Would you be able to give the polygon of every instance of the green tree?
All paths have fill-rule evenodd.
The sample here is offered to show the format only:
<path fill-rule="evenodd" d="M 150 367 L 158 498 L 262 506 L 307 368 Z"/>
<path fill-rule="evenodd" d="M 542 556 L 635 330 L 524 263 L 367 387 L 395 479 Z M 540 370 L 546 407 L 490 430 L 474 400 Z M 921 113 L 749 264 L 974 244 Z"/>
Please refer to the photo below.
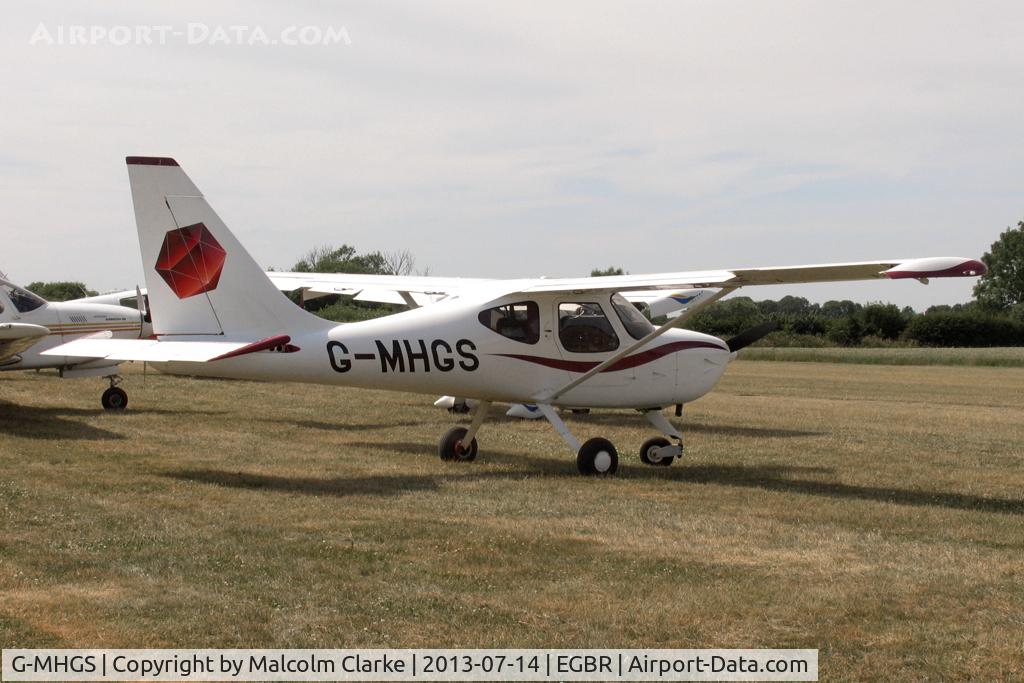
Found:
<path fill-rule="evenodd" d="M 719 336 L 733 336 L 766 321 L 766 317 L 761 311 L 757 303 L 753 302 L 750 297 L 733 297 L 716 303 L 696 313 L 692 319 L 686 323 L 686 327 L 698 331 Z"/>
<path fill-rule="evenodd" d="M 339 247 L 323 246 L 313 248 L 292 267 L 297 272 L 336 273 L 391 275 L 409 275 L 415 264 L 415 259 L 409 251 L 383 253 L 376 251 L 361 254 L 351 245 L 343 244 Z M 349 322 L 363 320 L 391 314 L 403 308 L 393 305 L 359 301 L 337 295 L 320 296 L 302 303 L 305 308 L 318 316 L 339 322 Z M 300 303 L 298 295 L 289 295 L 296 303 Z"/>
<path fill-rule="evenodd" d="M 828 339 L 837 344 L 845 346 L 855 346 L 859 344 L 864 335 L 864 331 L 862 326 L 857 317 L 851 316 L 836 319 L 832 321 L 828 328 L 826 335 Z"/>
<path fill-rule="evenodd" d="M 832 300 L 821 305 L 820 309 L 821 315 L 828 318 L 835 319 L 854 316 L 861 310 L 861 305 L 849 300 L 838 301 Z"/>
<path fill-rule="evenodd" d="M 985 253 L 982 260 L 989 270 L 982 276 L 974 288 L 974 295 L 979 304 L 988 310 L 1003 311 L 1024 302 L 1024 221 L 1020 221 L 1015 229 L 1011 227 L 1001 234 L 998 240 L 992 244 L 989 252 Z"/>
<path fill-rule="evenodd" d="M 618 276 L 628 274 L 620 267 L 609 266 L 609 267 L 601 269 L 593 269 L 590 274 L 591 277 L 608 276 Z"/>
<path fill-rule="evenodd" d="M 90 290 L 81 282 L 62 281 L 50 282 L 39 282 L 29 283 L 26 288 L 44 299 L 51 301 L 66 301 L 84 297 L 97 295 L 96 291 Z"/>
<path fill-rule="evenodd" d="M 353 246 L 344 243 L 340 247 L 322 246 L 312 249 L 292 267 L 297 272 L 371 274 L 393 274 L 390 269 L 385 255 L 378 251 L 371 252 L 364 254 L 358 254 Z"/>
<path fill-rule="evenodd" d="M 902 311 L 894 304 L 871 303 L 863 307 L 861 314 L 862 330 L 865 335 L 873 335 L 885 339 L 894 340 L 899 337 L 909 322 L 905 317 Z"/>

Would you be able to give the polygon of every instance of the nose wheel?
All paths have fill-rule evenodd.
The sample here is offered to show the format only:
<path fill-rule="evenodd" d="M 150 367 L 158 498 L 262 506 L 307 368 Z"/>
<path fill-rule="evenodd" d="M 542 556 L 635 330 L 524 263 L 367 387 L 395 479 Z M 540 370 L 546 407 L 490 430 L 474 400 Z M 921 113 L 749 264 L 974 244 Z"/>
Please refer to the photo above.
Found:
<path fill-rule="evenodd" d="M 101 404 L 105 410 L 116 411 L 124 410 L 127 406 L 128 402 L 128 393 L 116 385 L 122 380 L 119 376 L 109 376 L 110 387 L 104 391 L 101 397 Z"/>
<path fill-rule="evenodd" d="M 673 447 L 670 441 L 663 437 L 654 437 L 644 442 L 640 449 L 640 458 L 643 463 L 647 465 L 660 466 L 667 466 L 671 465 L 676 455 L 677 447 Z"/>
<path fill-rule="evenodd" d="M 682 436 L 679 432 L 665 417 L 660 410 L 648 410 L 643 412 L 648 421 L 666 436 L 662 437 L 654 437 L 644 442 L 640 449 L 640 459 L 643 464 L 654 466 L 670 466 L 677 457 L 681 457 L 683 449 Z M 681 405 L 677 410 L 681 414 Z"/>

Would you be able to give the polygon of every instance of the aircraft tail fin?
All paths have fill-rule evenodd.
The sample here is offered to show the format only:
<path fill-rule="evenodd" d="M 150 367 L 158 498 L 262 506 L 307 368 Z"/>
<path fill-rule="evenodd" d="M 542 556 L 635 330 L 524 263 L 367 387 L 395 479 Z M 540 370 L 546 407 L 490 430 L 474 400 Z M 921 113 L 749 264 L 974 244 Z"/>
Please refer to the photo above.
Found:
<path fill-rule="evenodd" d="M 142 258 L 155 335 L 210 335 L 243 336 L 297 333 L 330 327 L 331 323 L 303 311 L 279 291 L 214 211 L 201 193 L 174 159 L 158 157 L 126 157 Z"/>

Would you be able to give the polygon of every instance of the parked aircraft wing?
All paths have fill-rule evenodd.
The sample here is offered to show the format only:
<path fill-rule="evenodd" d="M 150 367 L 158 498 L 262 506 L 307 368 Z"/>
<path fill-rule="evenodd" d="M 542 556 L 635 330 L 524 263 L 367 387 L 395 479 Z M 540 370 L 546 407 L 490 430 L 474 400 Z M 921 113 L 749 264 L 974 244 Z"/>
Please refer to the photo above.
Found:
<path fill-rule="evenodd" d="M 454 296 L 494 281 L 486 278 L 462 278 L 334 273 L 271 272 L 266 273 L 278 289 L 285 291 L 305 290 L 307 299 L 325 295 L 337 294 L 354 297 L 362 301 L 403 304 L 407 303 L 402 293 L 410 294 L 418 305 L 425 305 L 450 296 Z"/>
<path fill-rule="evenodd" d="M 28 349 L 51 333 L 47 327 L 38 325 L 21 323 L 1 323 L 0 328 L 0 363 Z"/>

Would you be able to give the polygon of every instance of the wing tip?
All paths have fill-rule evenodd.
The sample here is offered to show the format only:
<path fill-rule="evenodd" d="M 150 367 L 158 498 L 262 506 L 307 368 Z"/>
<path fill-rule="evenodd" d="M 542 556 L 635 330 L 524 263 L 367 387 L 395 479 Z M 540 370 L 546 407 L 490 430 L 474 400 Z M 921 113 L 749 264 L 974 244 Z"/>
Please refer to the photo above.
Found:
<path fill-rule="evenodd" d="M 881 274 L 890 279 L 912 279 L 954 277 L 978 277 L 985 274 L 989 270 L 983 261 L 976 259 L 920 259 L 902 263 Z"/>

